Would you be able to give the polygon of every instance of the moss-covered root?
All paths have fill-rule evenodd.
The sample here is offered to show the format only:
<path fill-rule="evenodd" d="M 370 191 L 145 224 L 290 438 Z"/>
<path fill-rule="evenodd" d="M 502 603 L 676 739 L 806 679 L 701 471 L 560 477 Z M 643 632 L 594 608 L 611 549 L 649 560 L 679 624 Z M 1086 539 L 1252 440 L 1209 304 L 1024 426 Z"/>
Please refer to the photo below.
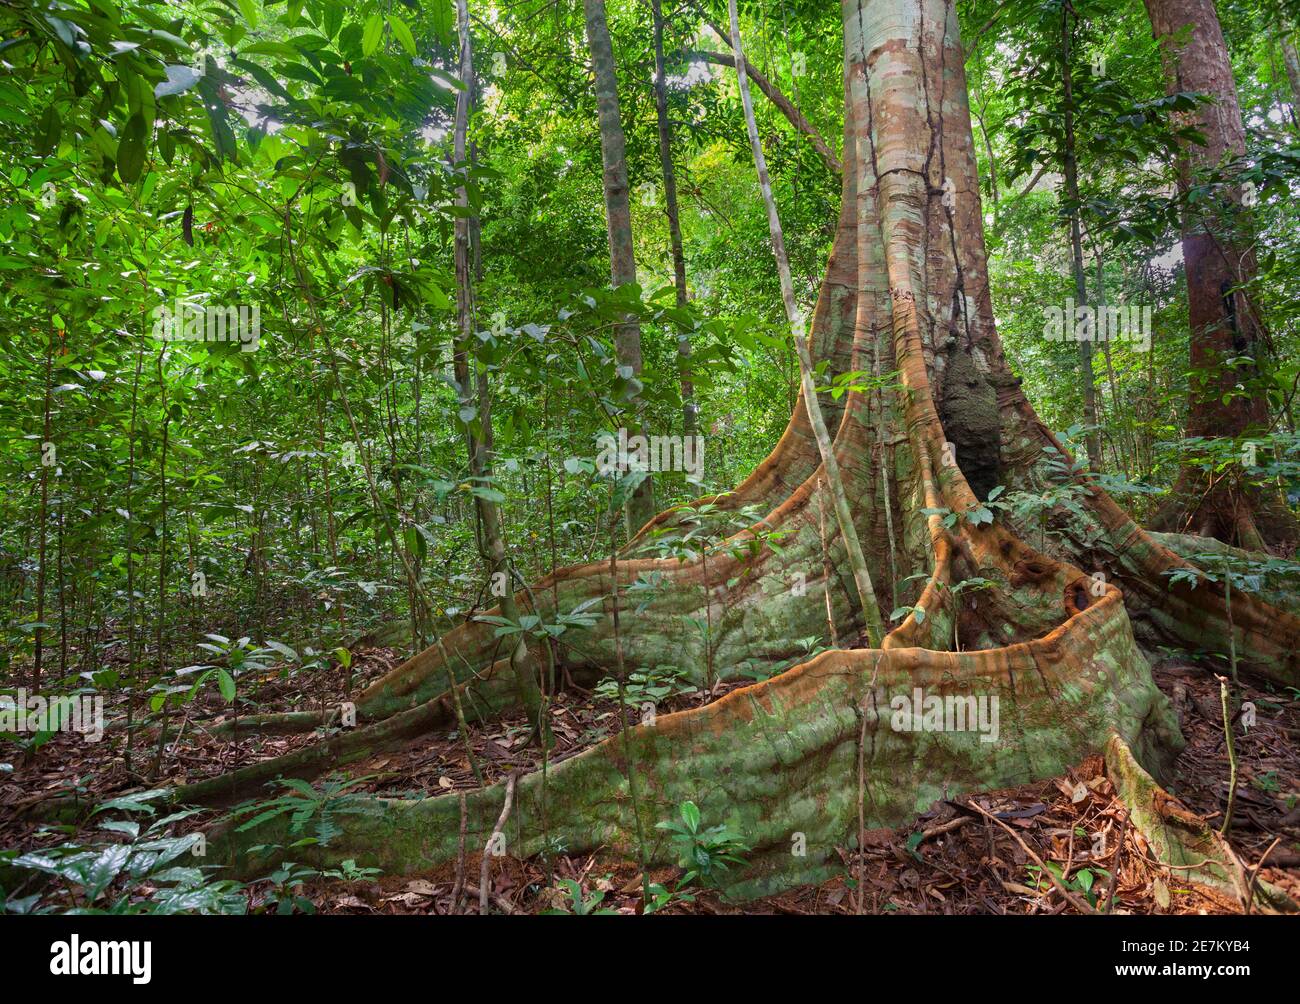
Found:
<path fill-rule="evenodd" d="M 750 846 L 746 866 L 729 873 L 727 893 L 742 899 L 825 878 L 840 867 L 837 849 L 856 843 L 859 800 L 870 828 L 902 826 L 939 799 L 1057 776 L 1119 734 L 1157 774 L 1183 745 L 1167 701 L 1155 687 L 1135 643 L 1119 594 L 1115 591 L 1039 639 L 999 649 L 957 653 L 912 649 L 832 651 L 768 681 L 731 692 L 715 703 L 630 729 L 647 857 L 653 865 L 674 864 L 674 850 L 654 824 L 675 817 L 686 799 L 699 805 L 706 827 L 726 822 Z M 616 736 L 549 771 L 521 778 L 505 838 L 507 852 L 525 858 L 559 845 L 574 853 L 604 849 L 628 859 L 638 855 L 623 742 Z M 418 801 L 345 796 L 325 807 L 342 831 L 328 846 L 294 849 L 295 859 L 325 866 L 349 858 L 389 873 L 421 872 L 456 860 L 461 800 L 452 794 Z M 209 833 L 209 860 L 233 864 L 238 875 L 262 874 L 269 861 L 249 857 L 252 845 L 288 845 L 311 833 L 293 833 L 282 816 L 241 832 L 226 824 Z M 500 785 L 469 793 L 465 799 L 467 846 L 484 847 L 502 805 Z M 946 708 L 932 721 L 923 720 L 917 696 Z M 962 726 L 945 710 L 963 705 L 969 710 Z M 916 716 L 899 714 L 902 703 L 915 707 Z M 864 771 L 858 773 L 860 738 Z"/>
<path fill-rule="evenodd" d="M 233 737 L 248 735 L 289 735 L 309 732 L 319 727 L 332 725 L 339 716 L 339 708 L 334 708 L 327 712 L 311 711 L 257 714 L 228 719 L 208 729 L 212 735 Z"/>
<path fill-rule="evenodd" d="M 311 779 L 329 770 L 364 759 L 374 753 L 399 748 L 417 736 L 454 723 L 455 710 L 452 692 L 448 691 L 435 698 L 372 724 L 354 728 L 343 728 L 319 741 L 296 751 L 255 763 L 221 775 L 175 789 L 171 800 L 179 804 L 206 805 L 228 805 L 257 796 L 265 784 L 280 777 Z M 492 670 L 468 683 L 459 684 L 466 721 L 476 721 L 493 716 L 517 704 L 515 691 L 507 674 L 500 671 L 500 664 L 494 664 Z"/>
<path fill-rule="evenodd" d="M 1256 881 L 1252 891 L 1250 877 L 1224 839 L 1199 816 L 1189 810 L 1162 788 L 1138 762 L 1128 744 L 1118 735 L 1114 735 L 1105 748 L 1105 760 L 1108 774 L 1129 811 L 1132 823 L 1143 835 L 1156 858 L 1183 879 L 1226 895 L 1244 905 L 1253 893 L 1254 909 L 1267 912 L 1297 912 L 1300 907 L 1280 890 L 1261 880 Z"/>

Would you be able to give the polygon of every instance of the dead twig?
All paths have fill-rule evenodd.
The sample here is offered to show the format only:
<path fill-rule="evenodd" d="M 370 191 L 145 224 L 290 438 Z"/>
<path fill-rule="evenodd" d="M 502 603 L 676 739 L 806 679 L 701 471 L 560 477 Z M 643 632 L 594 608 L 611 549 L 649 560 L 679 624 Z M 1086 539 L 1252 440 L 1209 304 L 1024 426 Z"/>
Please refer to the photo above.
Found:
<path fill-rule="evenodd" d="M 1119 874 L 1124 844 L 1129 821 L 1129 814 L 1125 812 L 1121 825 L 1114 858 L 1111 864 L 1111 879 L 1104 908 L 1102 912 L 1106 914 L 1110 914 L 1113 904 L 1114 898 L 1119 881 Z"/>
<path fill-rule="evenodd" d="M 1257 863 L 1251 870 L 1247 886 L 1247 892 L 1245 908 L 1245 912 L 1248 916 L 1251 912 L 1254 900 L 1254 893 L 1260 871 L 1269 855 L 1283 838 L 1277 836 L 1265 851 Z"/>
<path fill-rule="evenodd" d="M 922 832 L 918 845 L 938 836 L 950 833 L 955 831 L 974 819 L 972 816 L 959 816 L 946 822 L 926 829 Z"/>
<path fill-rule="evenodd" d="M 465 885 L 467 811 L 465 794 L 461 791 L 459 798 L 460 819 L 456 875 L 452 895 L 451 913 L 455 914 L 459 912 L 460 901 Z"/>
<path fill-rule="evenodd" d="M 512 771 L 507 780 L 503 808 L 483 851 L 480 870 L 479 901 L 481 915 L 487 914 L 490 893 L 489 876 L 489 863 L 493 848 L 507 821 L 512 807 L 518 771 Z"/>
<path fill-rule="evenodd" d="M 1095 914 L 1095 910 L 1068 889 L 1064 884 L 1046 865 L 1043 861 L 1014 830 L 972 800 L 967 804 L 1007 832 L 1039 867 L 1042 874 L 1046 875 L 1053 884 L 1072 905 L 1083 914 Z"/>

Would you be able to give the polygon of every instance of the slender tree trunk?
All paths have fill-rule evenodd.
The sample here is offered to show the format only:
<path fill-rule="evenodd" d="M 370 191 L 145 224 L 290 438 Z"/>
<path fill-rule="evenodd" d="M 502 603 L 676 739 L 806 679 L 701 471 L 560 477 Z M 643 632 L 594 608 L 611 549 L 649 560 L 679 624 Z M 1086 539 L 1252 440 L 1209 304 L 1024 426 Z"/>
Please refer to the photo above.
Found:
<path fill-rule="evenodd" d="M 654 30 L 655 64 L 655 88 L 659 151 L 664 184 L 665 208 L 669 229 L 677 307 L 684 307 L 688 300 L 686 269 L 678 208 L 676 179 L 672 156 L 672 130 L 669 114 L 663 36 L 664 23 L 661 8 L 661 0 L 651 0 Z M 690 371 L 691 342 L 688 334 L 678 334 L 678 361 L 681 372 L 680 383 L 683 408 L 683 434 L 690 437 L 696 433 L 697 421 L 693 384 Z"/>
<path fill-rule="evenodd" d="M 781 286 L 783 300 L 799 361 L 804 400 L 832 497 L 842 537 L 852 569 L 866 628 L 869 646 L 878 648 L 884 636 L 883 619 L 859 539 L 831 438 L 819 404 L 803 317 L 796 299 L 780 221 L 759 136 L 748 86 L 745 57 L 740 36 L 736 0 L 729 0 L 731 44 L 735 54 L 738 84 L 751 147 L 768 218 L 769 228 Z"/>
<path fill-rule="evenodd" d="M 159 564 L 157 590 L 158 602 L 155 644 L 157 661 L 156 672 L 161 675 L 166 671 L 164 648 L 166 609 L 166 582 L 168 565 L 167 534 L 168 501 L 167 494 L 167 463 L 169 448 L 170 419 L 165 375 L 163 366 L 166 345 L 164 341 L 157 357 L 157 372 L 159 383 L 159 399 L 163 415 L 159 465 Z"/>
<path fill-rule="evenodd" d="M 611 282 L 615 288 L 635 282 L 637 278 L 634 252 L 624 134 L 620 118 L 616 67 L 603 0 L 584 0 L 586 28 L 594 71 L 603 166 L 603 181 L 607 226 L 611 258 Z M 639 382 L 642 369 L 641 331 L 639 321 L 629 314 L 614 330 L 615 351 L 619 367 L 633 380 Z M 626 527 L 629 535 L 634 534 L 655 515 L 653 483 L 647 475 L 628 497 L 625 505 Z M 629 398 L 631 427 L 628 431 L 629 438 L 641 434 L 644 423 L 644 404 L 639 391 Z"/>
<path fill-rule="evenodd" d="M 128 773 L 132 771 L 132 764 L 135 728 L 134 712 L 141 676 L 136 640 L 134 535 L 134 485 L 139 388 L 143 364 L 143 352 L 137 348 L 135 372 L 132 387 L 129 433 L 127 476 L 125 492 L 126 528 L 125 527 L 127 587 L 128 675 L 129 680 L 126 707 L 127 738 L 124 750 L 124 764 Z"/>
<path fill-rule="evenodd" d="M 493 473 L 492 451 L 491 400 L 486 370 L 475 361 L 471 349 L 474 332 L 474 305 L 470 255 L 471 218 L 461 215 L 456 218 L 454 243 L 460 352 L 465 358 L 466 372 L 461 401 L 469 400 L 471 377 L 475 388 L 473 400 L 477 410 L 478 434 L 469 431 L 471 472 L 479 489 L 488 490 Z M 502 616 L 514 623 L 520 623 L 512 571 L 506 547 L 500 509 L 495 501 L 478 495 L 476 503 L 482 527 L 488 569 L 494 594 L 499 596 Z M 467 0 L 458 0 L 460 47 L 460 75 L 465 86 L 457 100 L 453 156 L 458 166 L 465 163 L 467 126 L 474 88 L 474 77 Z M 515 634 L 509 658 L 520 700 L 540 740 L 545 738 L 537 666 L 526 644 L 526 633 Z M 464 184 L 457 191 L 457 205 L 469 206 Z"/>
<path fill-rule="evenodd" d="M 159 562 L 157 586 L 157 603 L 155 631 L 156 672 L 160 677 L 167 671 L 164 650 L 166 613 L 167 539 L 167 462 L 169 441 L 170 415 L 168 409 L 164 361 L 167 342 L 162 342 L 156 362 L 160 403 L 163 416 L 163 423 L 159 464 Z M 155 756 L 149 772 L 150 777 L 156 777 L 160 770 L 168 729 L 168 701 L 162 703 Z"/>
<path fill-rule="evenodd" d="M 1126 411 L 1121 405 L 1116 376 L 1108 341 L 1101 342 L 1112 411 L 1116 424 L 1115 447 L 1116 464 L 1126 477 L 1132 478 L 1130 458 L 1131 433 L 1133 418 L 1131 411 Z M 1099 251 L 1095 251 L 1096 294 L 1095 299 L 1098 309 L 1098 316 L 1106 309 L 1107 299 L 1103 261 Z"/>
<path fill-rule="evenodd" d="M 1286 73 L 1290 89 L 1291 118 L 1293 127 L 1300 130 L 1300 62 L 1291 32 L 1285 26 L 1280 20 L 1277 25 Z"/>
<path fill-rule="evenodd" d="M 1073 279 L 1077 307 L 1085 307 L 1089 303 L 1083 257 L 1079 208 L 1080 202 L 1075 144 L 1072 69 L 1070 62 L 1072 49 L 1072 30 L 1069 8 L 1062 7 L 1062 71 L 1064 139 L 1062 151 L 1063 171 L 1067 199 L 1070 205 L 1068 215 Z M 1077 340 L 1079 360 L 1079 383 L 1083 405 L 1084 422 L 1087 427 L 1086 446 L 1090 464 L 1094 470 L 1100 470 L 1102 463 L 1091 336 L 1095 335 L 1095 328 L 1089 330 L 1088 337 Z M 1073 318 L 1066 318 L 1073 331 Z"/>
<path fill-rule="evenodd" d="M 60 626 L 60 663 L 59 670 L 61 678 L 67 675 L 68 661 L 68 628 L 67 587 L 65 569 L 66 498 L 64 492 L 60 491 L 58 497 L 57 576 L 56 589 L 58 589 Z M 74 595 L 73 610 L 75 616 L 76 602 Z"/>
<path fill-rule="evenodd" d="M 40 485 L 40 503 L 38 515 L 38 559 L 36 593 L 36 626 L 34 634 L 34 659 L 31 677 L 31 688 L 33 693 L 39 692 L 42 674 L 43 656 L 45 601 L 47 571 L 46 566 L 48 501 L 50 465 L 45 463 L 44 444 L 51 442 L 52 428 L 52 361 L 55 337 L 52 321 L 47 327 L 47 350 L 45 364 L 45 388 L 43 410 Z M 54 455 L 57 460 L 57 448 Z"/>
<path fill-rule="evenodd" d="M 1183 212 L 1182 243 L 1188 292 L 1191 376 L 1187 433 L 1193 437 L 1241 437 L 1269 428 L 1268 402 L 1261 389 L 1241 393 L 1237 387 L 1258 377 L 1258 365 L 1267 347 L 1254 305 L 1243 287 L 1255 278 L 1256 263 L 1248 241 L 1240 236 L 1242 191 L 1235 185 Z M 1179 184 L 1187 191 L 1201 169 L 1213 169 L 1245 154 L 1245 135 L 1230 59 L 1212 0 L 1145 0 L 1153 32 L 1162 45 L 1168 93 L 1201 92 L 1215 99 L 1188 114 L 1188 122 L 1205 137 L 1205 145 L 1187 144 L 1179 164 Z M 1258 490 L 1237 488 L 1235 479 L 1223 478 L 1210 487 L 1199 472 L 1190 468 L 1181 475 L 1171 503 L 1156 517 L 1157 528 L 1185 529 L 1249 547 L 1262 547 L 1266 539 L 1278 542 L 1297 537 L 1297 523 L 1278 498 Z M 1227 359 L 1255 359 L 1254 365 L 1226 365 Z"/>

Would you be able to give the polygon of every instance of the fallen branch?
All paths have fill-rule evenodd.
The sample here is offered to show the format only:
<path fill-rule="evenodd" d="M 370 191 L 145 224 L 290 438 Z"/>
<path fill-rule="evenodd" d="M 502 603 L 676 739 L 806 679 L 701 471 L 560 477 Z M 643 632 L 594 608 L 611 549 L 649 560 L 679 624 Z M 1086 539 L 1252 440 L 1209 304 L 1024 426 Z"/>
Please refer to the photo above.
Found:
<path fill-rule="evenodd" d="M 514 906 L 504 897 L 496 893 L 486 894 L 480 889 L 471 884 L 466 884 L 465 891 L 469 896 L 479 895 L 481 905 L 489 898 L 494 906 L 504 914 L 510 915 L 516 912 Z"/>

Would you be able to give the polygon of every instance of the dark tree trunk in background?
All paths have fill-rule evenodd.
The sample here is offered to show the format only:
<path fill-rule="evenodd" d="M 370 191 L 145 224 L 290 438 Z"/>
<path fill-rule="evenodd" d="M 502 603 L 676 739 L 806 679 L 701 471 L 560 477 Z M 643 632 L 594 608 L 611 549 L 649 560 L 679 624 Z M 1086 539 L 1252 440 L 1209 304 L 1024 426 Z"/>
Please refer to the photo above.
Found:
<path fill-rule="evenodd" d="M 1230 368 L 1225 361 L 1245 356 L 1260 361 L 1267 348 L 1255 308 L 1242 286 L 1255 278 L 1256 264 L 1248 243 L 1240 237 L 1242 189 L 1234 185 L 1217 189 L 1219 196 L 1184 212 L 1182 242 L 1188 291 L 1191 376 L 1187 432 L 1190 437 L 1239 437 L 1269 429 L 1268 403 L 1262 392 L 1235 393 L 1236 384 L 1257 375 L 1257 365 Z M 1180 184 L 1184 191 L 1197 182 L 1197 171 L 1214 168 L 1245 154 L 1245 135 L 1230 59 L 1212 0 L 1145 0 L 1154 35 L 1162 45 L 1168 93 L 1200 92 L 1215 98 L 1186 117 L 1205 136 L 1206 145 L 1188 145 L 1179 166 Z M 1296 538 L 1296 523 L 1277 498 L 1224 477 L 1209 485 L 1200 473 L 1187 468 L 1175 488 L 1174 497 L 1156 519 L 1157 527 L 1187 531 L 1254 548 Z"/>
<path fill-rule="evenodd" d="M 1293 126 L 1300 129 L 1300 58 L 1297 54 L 1291 31 L 1280 19 L 1277 24 L 1286 72 L 1290 90 L 1291 116 Z"/>

